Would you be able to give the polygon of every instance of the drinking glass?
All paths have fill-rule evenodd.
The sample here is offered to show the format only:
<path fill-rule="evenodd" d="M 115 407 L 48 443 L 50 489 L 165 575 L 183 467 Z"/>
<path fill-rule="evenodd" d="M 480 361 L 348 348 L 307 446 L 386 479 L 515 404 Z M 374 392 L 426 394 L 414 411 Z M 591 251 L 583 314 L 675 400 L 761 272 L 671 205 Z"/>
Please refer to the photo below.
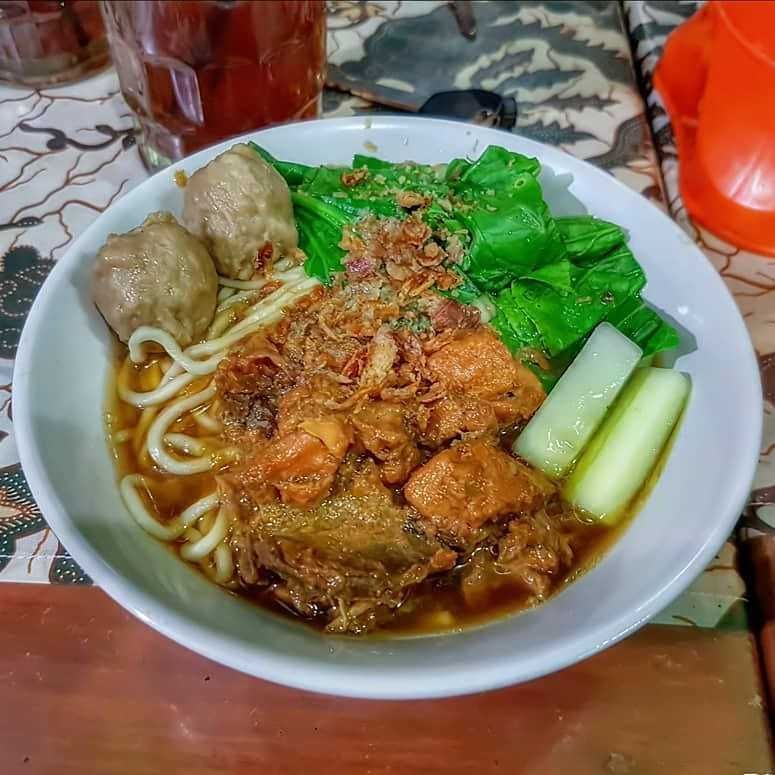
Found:
<path fill-rule="evenodd" d="M 97 0 L 0 0 L 0 80 L 37 88 L 73 81 L 91 74 L 105 67 L 109 61 L 106 38 Z"/>
<path fill-rule="evenodd" d="M 125 99 L 135 115 L 140 130 L 139 145 L 146 164 L 155 170 L 216 141 L 273 123 L 318 116 L 325 73 L 326 19 L 324 1 L 316 0 L 103 0 L 102 5 L 113 60 Z"/>

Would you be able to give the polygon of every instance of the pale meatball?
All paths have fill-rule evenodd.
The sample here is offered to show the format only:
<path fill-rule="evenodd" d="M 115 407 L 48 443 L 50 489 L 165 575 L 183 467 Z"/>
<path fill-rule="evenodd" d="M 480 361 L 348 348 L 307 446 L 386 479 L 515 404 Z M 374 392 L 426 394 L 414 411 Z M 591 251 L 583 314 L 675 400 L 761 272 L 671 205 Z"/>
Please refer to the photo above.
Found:
<path fill-rule="evenodd" d="M 214 316 L 218 282 L 213 262 L 204 245 L 187 231 L 168 213 L 156 213 L 147 217 L 142 225 L 124 234 L 111 234 L 97 256 L 93 274 L 93 294 L 95 303 L 105 320 L 121 340 L 126 342 L 137 328 L 144 325 L 159 327 L 173 336 L 182 348 L 201 339 Z"/>
<path fill-rule="evenodd" d="M 272 245 L 275 256 L 286 255 L 297 247 L 298 237 L 294 220 L 290 192 L 284 178 L 246 144 L 237 144 L 192 175 L 185 186 L 183 220 L 186 227 L 203 241 L 210 251 L 219 274 L 234 279 L 249 279 L 255 271 L 257 254 L 268 242 Z"/>

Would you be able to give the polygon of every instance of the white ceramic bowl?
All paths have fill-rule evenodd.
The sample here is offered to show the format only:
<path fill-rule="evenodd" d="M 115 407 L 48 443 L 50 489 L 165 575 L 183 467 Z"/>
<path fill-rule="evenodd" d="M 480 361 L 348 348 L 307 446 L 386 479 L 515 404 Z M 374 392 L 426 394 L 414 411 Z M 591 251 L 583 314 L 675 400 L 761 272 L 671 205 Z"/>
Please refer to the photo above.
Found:
<path fill-rule="evenodd" d="M 109 332 L 89 299 L 89 278 L 93 257 L 110 232 L 121 232 L 138 225 L 149 212 L 164 209 L 180 213 L 182 196 L 172 177 L 178 168 L 191 174 L 235 141 L 202 151 L 151 178 L 123 197 L 90 226 L 55 267 L 33 305 L 19 345 L 13 388 L 16 437 L 25 474 L 46 520 L 87 574 L 121 605 L 170 638 L 214 660 L 267 680 L 314 691 L 371 698 L 423 698 L 476 692 L 538 677 L 576 662 L 632 632 L 668 604 L 702 571 L 728 536 L 749 492 L 761 436 L 761 391 L 754 353 L 742 318 L 719 276 L 690 239 L 664 214 L 611 176 L 558 150 L 502 132 L 452 122 L 404 117 L 328 119 L 273 128 L 249 136 L 280 158 L 309 163 L 348 163 L 354 153 L 369 151 L 393 161 L 445 162 L 457 156 L 477 156 L 490 143 L 537 157 L 559 177 L 545 174 L 546 196 L 555 213 L 578 213 L 578 199 L 595 215 L 620 223 L 630 231 L 632 248 L 649 275 L 646 297 L 690 333 L 677 366 L 692 376 L 693 391 L 680 432 L 661 478 L 631 526 L 596 567 L 541 607 L 460 634 L 406 639 L 347 639 L 322 636 L 291 620 L 281 619 L 220 590 L 134 524 L 121 502 L 105 437 L 103 414 L 108 374 Z M 558 182 L 566 181 L 573 175 L 570 196 Z"/>

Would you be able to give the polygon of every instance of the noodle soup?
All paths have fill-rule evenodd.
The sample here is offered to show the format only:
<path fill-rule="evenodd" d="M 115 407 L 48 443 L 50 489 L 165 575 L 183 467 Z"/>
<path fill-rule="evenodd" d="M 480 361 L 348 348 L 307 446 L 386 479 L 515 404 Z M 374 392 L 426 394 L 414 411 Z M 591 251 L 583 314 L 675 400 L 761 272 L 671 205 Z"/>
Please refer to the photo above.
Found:
<path fill-rule="evenodd" d="M 219 584 L 234 586 L 234 568 L 227 539 L 231 528 L 225 515 L 220 511 L 214 472 L 228 466 L 234 452 L 221 440 L 222 424 L 218 417 L 216 393 L 212 375 L 230 345 L 278 319 L 286 305 L 291 304 L 316 284 L 297 270 L 278 275 L 274 282 L 283 284 L 265 300 L 255 301 L 269 283 L 258 281 L 250 283 L 230 283 L 221 287 L 220 300 L 208 339 L 184 354 L 171 337 L 162 331 L 144 333 L 130 342 L 130 349 L 117 346 L 115 393 L 110 399 L 107 420 L 109 436 L 121 476 L 120 489 L 127 508 L 142 527 L 161 540 L 175 542 L 182 558 L 199 564 L 203 571 Z M 167 352 L 146 357 L 142 350 L 148 341 L 167 348 Z M 167 446 L 189 457 L 179 461 L 167 450 Z"/>
<path fill-rule="evenodd" d="M 689 388 L 683 374 L 639 363 L 675 342 L 675 331 L 639 298 L 644 277 L 620 227 L 585 216 L 553 221 L 539 195 L 537 162 L 491 146 L 475 164 L 459 159 L 442 168 L 365 159 L 342 171 L 277 161 L 261 149 L 237 144 L 185 181 L 182 225 L 168 213 L 155 213 L 127 234 L 110 236 L 95 262 L 95 301 L 121 341 L 107 420 L 125 506 L 136 522 L 225 589 L 338 635 L 430 633 L 455 630 L 543 602 L 593 564 L 628 521 L 681 413 Z M 513 180 L 502 202 L 494 189 L 465 182 L 476 172 L 489 182 L 493 173 Z M 532 234 L 501 229 L 531 209 Z M 532 274 L 506 263 L 542 260 Z"/>
<path fill-rule="evenodd" d="M 108 427 L 120 477 L 121 493 L 134 519 L 154 536 L 171 544 L 182 559 L 193 564 L 215 582 L 274 611 L 298 615 L 298 611 L 277 593 L 279 579 L 268 578 L 264 584 L 248 585 L 240 578 L 233 540 L 238 518 L 219 505 L 218 474 L 227 474 L 240 458 L 223 427 L 223 410 L 213 374 L 232 348 L 259 332 L 282 328 L 281 305 L 285 303 L 288 317 L 293 317 L 293 304 L 300 301 L 301 310 L 322 292 L 300 272 L 292 269 L 264 282 L 239 283 L 237 288 L 221 286 L 218 310 L 207 340 L 190 348 L 185 355 L 168 336 L 146 332 L 130 341 L 130 349 L 120 345 L 116 347 L 115 384 L 108 414 Z M 425 579 L 402 601 L 394 616 L 379 625 L 386 634 L 422 634 L 470 627 L 535 604 L 539 598 L 520 580 L 496 573 L 488 559 L 494 543 L 488 541 L 445 575 Z M 568 513 L 565 524 L 568 540 L 574 546 L 574 563 L 563 568 L 540 598 L 558 589 L 597 560 L 621 529 L 605 529 Z M 326 616 L 319 610 L 302 620 L 324 629 L 327 625 Z M 505 450 L 510 446 L 511 435 L 505 434 L 498 440 Z M 166 387 L 178 380 L 174 396 Z M 400 488 L 396 488 L 393 497 L 401 499 Z"/>

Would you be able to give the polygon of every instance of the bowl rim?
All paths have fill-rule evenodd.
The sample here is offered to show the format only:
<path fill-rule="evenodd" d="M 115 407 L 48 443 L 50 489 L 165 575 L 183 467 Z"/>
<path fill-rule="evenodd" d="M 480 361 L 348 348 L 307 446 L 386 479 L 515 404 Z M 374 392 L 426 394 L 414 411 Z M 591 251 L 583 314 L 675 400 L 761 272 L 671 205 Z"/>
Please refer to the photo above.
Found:
<path fill-rule="evenodd" d="M 390 675 L 376 683 L 368 682 L 368 669 L 327 665 L 317 671 L 300 668 L 297 660 L 287 654 L 285 658 L 244 660 L 224 635 L 177 612 L 112 568 L 91 546 L 71 520 L 53 485 L 34 440 L 32 404 L 28 401 L 33 349 L 39 336 L 44 336 L 45 315 L 49 298 L 77 264 L 78 244 L 100 225 L 102 213 L 79 235 L 56 263 L 33 302 L 20 338 L 13 373 L 14 433 L 21 465 L 34 499 L 48 525 L 94 582 L 122 607 L 170 639 L 207 658 L 253 676 L 298 689 L 356 698 L 387 699 L 416 699 L 463 695 L 495 689 L 540 677 L 578 662 L 630 635 L 679 596 L 704 569 L 729 536 L 747 500 L 759 457 L 763 425 L 761 384 L 757 356 L 739 309 L 736 319 L 745 343 L 745 363 L 736 364 L 750 371 L 749 396 L 736 398 L 748 411 L 745 461 L 738 463 L 738 472 L 729 503 L 735 505 L 717 518 L 689 561 L 655 591 L 644 594 L 635 616 L 631 611 L 555 650 L 540 664 L 534 659 L 526 669 L 519 658 L 499 661 L 495 668 L 480 665 L 454 681 L 390 682 Z M 630 187 L 604 171 L 553 146 L 520 137 L 520 143 L 532 148 L 540 160 L 542 153 L 567 160 L 570 167 L 584 166 L 585 173 L 619 189 L 623 197 L 658 210 L 666 227 L 683 237 L 689 251 L 698 254 L 697 271 L 705 272 L 737 309 L 733 296 L 714 267 L 674 220 Z M 413 126 L 433 122 L 442 132 L 462 132 L 471 126 L 456 121 L 387 114 L 320 119 L 283 125 L 284 132 L 300 126 L 308 130 L 322 124 L 343 129 L 376 129 L 411 132 Z M 258 139 L 264 130 L 257 130 L 206 148 L 150 176 L 132 190 L 156 186 L 160 176 L 169 176 L 199 155 L 211 157 L 237 143 Z M 476 131 L 497 141 L 505 133 L 477 127 Z M 261 644 L 252 644 L 255 652 L 260 654 Z"/>

